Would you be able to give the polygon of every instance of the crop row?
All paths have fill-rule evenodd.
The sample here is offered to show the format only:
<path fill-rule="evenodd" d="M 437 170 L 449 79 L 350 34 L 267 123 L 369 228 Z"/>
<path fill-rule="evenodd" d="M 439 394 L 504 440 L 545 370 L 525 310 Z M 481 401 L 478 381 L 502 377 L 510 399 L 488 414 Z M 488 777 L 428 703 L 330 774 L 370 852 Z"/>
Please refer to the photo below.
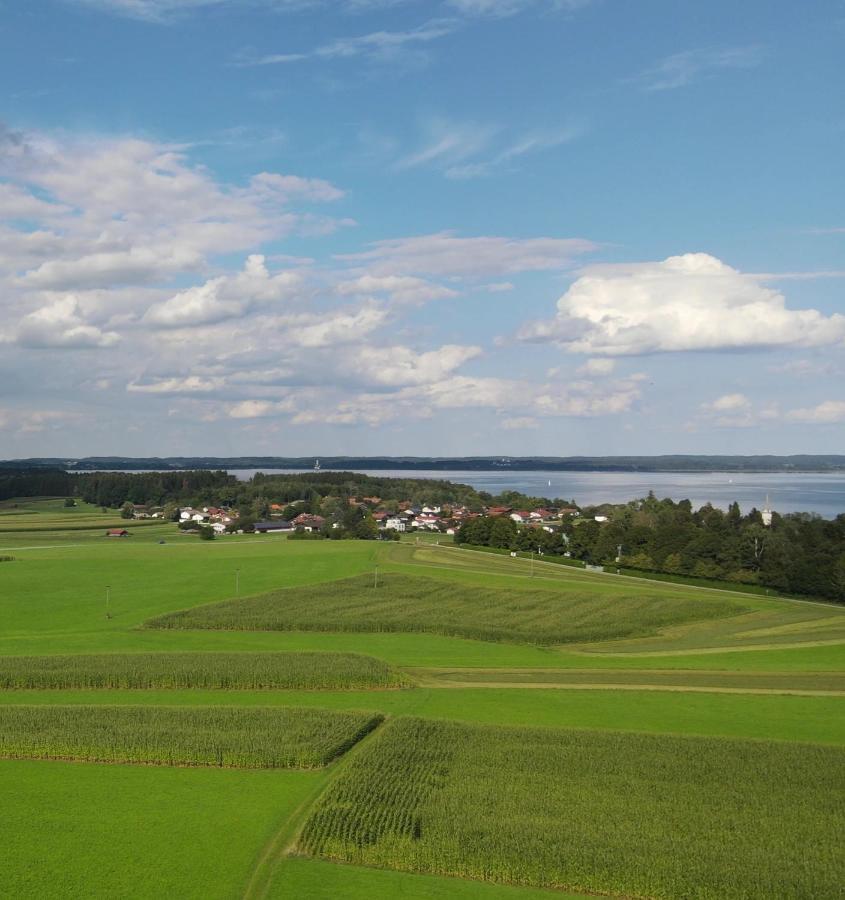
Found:
<path fill-rule="evenodd" d="M 232 600 L 163 615 L 148 622 L 148 627 L 163 628 L 286 631 L 429 632 L 483 640 L 549 644 L 596 641 L 652 634 L 662 627 L 730 615 L 743 610 L 735 602 L 709 596 L 695 599 L 658 595 L 605 595 L 572 591 L 495 589 L 391 573 L 380 577 L 377 588 L 371 576 L 359 576 L 339 581 L 290 588 L 257 597 Z"/>
<path fill-rule="evenodd" d="M 16 759 L 58 759 L 185 766 L 209 766 L 247 768 L 311 768 L 323 766 L 342 754 L 382 722 L 379 715 L 364 712 L 285 708 L 82 706 L 0 706 L 0 757 Z"/>
<path fill-rule="evenodd" d="M 833 747 L 665 736 L 481 726 L 398 718 L 387 725 L 346 767 L 316 805 L 299 838 L 299 852 L 355 863 L 513 884 L 565 888 L 576 892 L 660 898 L 837 898 L 845 881 L 845 863 L 839 844 L 845 820 L 840 788 L 845 781 L 845 752 Z"/>
<path fill-rule="evenodd" d="M 350 653 L 314 652 L 210 653 L 153 653 L 10 657 L 0 657 L 0 689 L 66 689 L 175 689 L 192 688 L 215 689 L 295 689 L 336 690 L 397 687 L 408 683 L 407 679 L 384 662 L 371 657 Z"/>

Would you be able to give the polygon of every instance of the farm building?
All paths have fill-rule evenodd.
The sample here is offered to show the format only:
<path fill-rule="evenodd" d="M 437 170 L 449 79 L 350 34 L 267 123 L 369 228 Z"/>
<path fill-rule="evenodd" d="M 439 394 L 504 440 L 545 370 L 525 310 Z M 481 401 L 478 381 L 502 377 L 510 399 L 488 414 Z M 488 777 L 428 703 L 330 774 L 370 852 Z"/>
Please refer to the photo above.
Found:
<path fill-rule="evenodd" d="M 258 522 L 255 523 L 254 528 L 255 532 L 262 533 L 284 531 L 289 531 L 293 530 L 293 526 L 291 522 L 279 519 L 270 521 Z"/>
<path fill-rule="evenodd" d="M 109 529 L 106 533 L 106 537 L 129 537 L 129 532 L 125 529 Z"/>

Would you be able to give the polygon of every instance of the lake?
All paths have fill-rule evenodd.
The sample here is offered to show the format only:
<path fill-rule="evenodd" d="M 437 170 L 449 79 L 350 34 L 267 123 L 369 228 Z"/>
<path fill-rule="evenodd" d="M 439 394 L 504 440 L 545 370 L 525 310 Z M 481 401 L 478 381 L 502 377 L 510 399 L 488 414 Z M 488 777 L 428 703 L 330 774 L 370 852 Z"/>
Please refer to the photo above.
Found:
<path fill-rule="evenodd" d="M 660 498 L 668 497 L 675 501 L 689 499 L 696 508 L 708 502 L 724 509 L 735 500 L 745 513 L 753 507 L 763 509 L 768 494 L 772 509 L 780 513 L 811 512 L 830 519 L 845 511 L 845 474 L 781 473 L 630 473 L 515 471 L 354 470 L 377 477 L 428 478 L 459 482 L 493 494 L 512 489 L 532 496 L 573 500 L 580 505 L 623 502 L 647 495 L 651 489 Z M 296 473 L 304 470 L 230 469 L 230 473 L 242 480 L 250 479 L 258 470 L 269 474 Z"/>

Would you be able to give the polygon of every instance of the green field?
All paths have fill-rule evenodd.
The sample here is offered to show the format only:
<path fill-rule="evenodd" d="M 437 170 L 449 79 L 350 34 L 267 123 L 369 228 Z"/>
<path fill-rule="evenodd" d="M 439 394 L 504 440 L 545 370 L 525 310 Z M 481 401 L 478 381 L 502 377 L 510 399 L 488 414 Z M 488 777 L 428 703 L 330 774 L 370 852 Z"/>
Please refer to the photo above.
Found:
<path fill-rule="evenodd" d="M 845 608 L 614 576 L 424 542 L 289 541 L 279 536 L 229 536 L 205 543 L 166 524 L 128 523 L 130 538 L 106 539 L 104 528 L 128 524 L 95 508 L 66 509 L 60 499 L 0 507 L 0 554 L 15 557 L 0 567 L 0 721 L 5 740 L 75 748 L 74 752 L 108 751 L 124 764 L 0 759 L 1 894 L 12 896 L 367 898 L 531 900 L 570 895 L 557 889 L 489 883 L 514 871 L 511 839 L 522 841 L 518 864 L 539 861 L 528 879 L 534 885 L 561 883 L 575 894 L 603 891 L 617 896 L 839 897 L 840 857 L 826 835 L 837 835 L 834 803 L 845 749 Z M 431 735 L 452 735 L 433 816 L 468 849 L 457 870 L 438 863 L 448 844 L 429 829 L 411 850 L 432 862 L 422 875 L 399 870 L 389 854 L 363 866 L 289 854 L 302 829 L 349 780 L 388 789 L 382 766 L 403 768 L 410 793 L 416 768 L 397 762 L 407 749 L 426 755 Z M 220 768 L 220 741 L 243 760 L 297 760 L 326 767 L 307 771 Z M 195 627 L 209 615 L 241 616 L 246 608 L 286 630 Z M 421 735 L 391 751 L 391 736 L 409 725 L 423 719 Z M 473 842 L 510 818 L 485 844 L 496 850 L 486 863 Z M 180 628 L 147 628 L 148 620 L 176 614 Z M 124 728 L 127 748 L 143 732 L 143 748 L 115 755 Z M 286 757 L 285 726 L 305 755 Z M 579 871 L 561 868 L 565 846 Z M 560 802 L 572 809 L 561 825 Z M 601 821 L 584 809 L 609 811 Z"/>
<path fill-rule="evenodd" d="M 681 599 L 644 593 L 603 598 L 576 590 L 563 592 L 521 585 L 518 590 L 488 587 L 484 590 L 434 579 L 391 573 L 377 580 L 368 575 L 240 599 L 159 616 L 146 624 L 153 628 L 282 631 L 420 632 L 445 634 L 485 641 L 512 641 L 546 645 L 614 639 L 655 633 L 658 629 L 689 622 L 738 615 L 744 608 L 719 597 Z"/>
<path fill-rule="evenodd" d="M 717 898 L 832 897 L 845 881 L 845 859 L 838 851 L 845 815 L 838 793 L 845 780 L 845 756 L 837 749 L 795 745 L 468 725 L 407 718 L 392 721 L 348 764 L 320 798 L 303 829 L 297 847 L 300 852 L 348 862 L 508 883 L 637 896 Z"/>
<path fill-rule="evenodd" d="M 0 757 L 15 759 L 54 759 L 184 766 L 196 765 L 243 768 L 313 768 L 327 765 L 357 743 L 380 723 L 382 717 L 371 713 L 281 708 L 130 706 L 18 706 L 0 706 Z"/>
<path fill-rule="evenodd" d="M 378 688 L 394 688 L 409 685 L 411 681 L 382 661 L 355 653 L 291 653 L 158 653 L 61 655 L 28 657 L 0 657 L 0 689 L 179 689 L 188 688 L 234 690 L 281 690 L 304 689 L 316 690 Z"/>

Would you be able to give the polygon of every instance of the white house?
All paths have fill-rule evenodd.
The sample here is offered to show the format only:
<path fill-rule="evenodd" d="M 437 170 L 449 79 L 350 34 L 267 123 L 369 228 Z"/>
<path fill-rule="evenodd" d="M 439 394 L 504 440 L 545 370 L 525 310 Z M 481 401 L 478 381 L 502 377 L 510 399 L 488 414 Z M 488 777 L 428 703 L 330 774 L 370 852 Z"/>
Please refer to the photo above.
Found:
<path fill-rule="evenodd" d="M 389 516 L 384 521 L 384 527 L 387 529 L 391 529 L 402 532 L 406 530 L 406 520 L 397 516 Z"/>

